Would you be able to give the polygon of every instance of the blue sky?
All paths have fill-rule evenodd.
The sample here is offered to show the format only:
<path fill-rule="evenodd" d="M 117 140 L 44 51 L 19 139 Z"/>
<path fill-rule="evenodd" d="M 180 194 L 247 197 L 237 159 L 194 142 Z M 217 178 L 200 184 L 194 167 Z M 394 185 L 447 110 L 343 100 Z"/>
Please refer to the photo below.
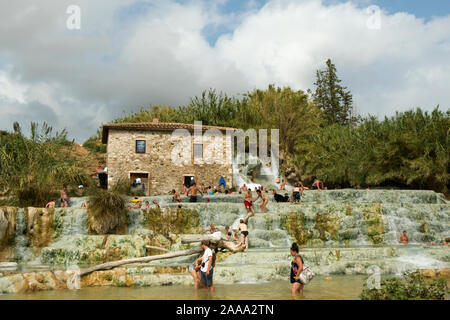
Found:
<path fill-rule="evenodd" d="M 416 17 L 425 19 L 425 21 L 429 21 L 434 16 L 446 16 L 450 14 L 450 0 L 364 0 L 356 0 L 361 7 L 367 7 L 370 5 L 377 5 L 390 14 L 401 12 L 407 12 L 415 15 Z M 224 0 L 223 4 L 219 6 L 219 12 L 226 14 L 241 14 L 249 10 L 250 5 L 252 9 L 259 9 L 264 6 L 264 4 L 268 2 L 267 0 Z M 213 46 L 220 35 L 233 31 L 232 26 L 218 26 L 214 28 L 205 28 L 204 35 L 211 46 Z M 324 0 L 323 2 L 330 5 L 341 2 L 348 2 L 348 0 Z M 190 2 L 185 0 L 181 0 L 177 2 L 183 3 Z M 303 0 L 297 0 L 300 2 Z"/>
<path fill-rule="evenodd" d="M 381 0 L 373 0 L 372 3 L 381 7 L 385 9 L 390 13 L 401 12 L 405 11 L 414 14 L 416 17 L 423 18 L 428 21 L 432 16 L 445 16 L 450 14 L 450 1 L 446 0 Z"/>
<path fill-rule="evenodd" d="M 362 7 L 367 7 L 370 5 L 377 5 L 390 14 L 401 12 L 407 12 L 428 21 L 434 16 L 446 16 L 450 14 L 450 0 L 356 0 L 352 0 L 357 3 Z M 244 14 L 252 10 L 260 10 L 269 0 L 222 0 L 223 2 L 218 4 L 217 8 L 219 13 L 222 14 L 237 16 Z M 120 22 L 121 27 L 128 21 L 133 19 L 137 16 L 144 16 L 153 5 L 143 0 L 122 8 L 117 13 L 116 17 Z M 214 46 L 218 38 L 223 34 L 233 32 L 235 26 L 232 23 L 220 25 L 208 25 L 204 30 L 203 35 L 211 46 Z M 323 0 L 323 3 L 330 5 L 347 2 L 350 0 Z M 175 0 L 181 4 L 191 3 L 193 0 Z M 302 3 L 302 0 L 297 1 Z"/>

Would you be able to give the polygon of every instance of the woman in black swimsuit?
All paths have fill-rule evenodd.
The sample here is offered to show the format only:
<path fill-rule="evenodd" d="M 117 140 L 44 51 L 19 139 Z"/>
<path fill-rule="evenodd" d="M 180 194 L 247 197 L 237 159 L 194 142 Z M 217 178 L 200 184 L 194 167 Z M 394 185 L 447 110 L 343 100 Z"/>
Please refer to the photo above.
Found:
<path fill-rule="evenodd" d="M 299 292 L 301 296 L 303 293 L 303 289 L 304 285 L 299 278 L 299 276 L 303 269 L 303 259 L 299 254 L 299 249 L 297 244 L 293 243 L 291 247 L 290 252 L 294 259 L 291 263 L 290 281 L 292 284 L 291 291 L 292 295 L 294 295 L 298 292 Z"/>

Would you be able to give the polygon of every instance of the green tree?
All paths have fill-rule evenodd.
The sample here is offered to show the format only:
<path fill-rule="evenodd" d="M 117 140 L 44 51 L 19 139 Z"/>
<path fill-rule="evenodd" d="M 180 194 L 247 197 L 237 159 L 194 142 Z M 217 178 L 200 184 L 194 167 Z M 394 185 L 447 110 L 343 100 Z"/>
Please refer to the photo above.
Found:
<path fill-rule="evenodd" d="M 245 95 L 249 100 L 249 108 L 256 115 L 252 121 L 255 128 L 268 128 L 279 129 L 280 149 L 290 154 L 294 153 L 297 143 L 312 133 L 314 129 L 319 127 L 322 123 L 322 115 L 319 109 L 312 103 L 308 101 L 308 95 L 302 90 L 295 91 L 288 87 L 281 88 L 276 87 L 272 84 L 265 90 L 255 90 Z"/>
<path fill-rule="evenodd" d="M 343 125 L 355 123 L 359 120 L 354 114 L 353 99 L 351 92 L 347 88 L 340 85 L 341 81 L 338 77 L 336 67 L 329 58 L 326 62 L 326 68 L 323 70 L 316 70 L 316 81 L 314 84 L 316 88 L 314 93 L 312 93 L 313 100 L 324 113 L 327 120 L 327 124 L 339 124 Z"/>

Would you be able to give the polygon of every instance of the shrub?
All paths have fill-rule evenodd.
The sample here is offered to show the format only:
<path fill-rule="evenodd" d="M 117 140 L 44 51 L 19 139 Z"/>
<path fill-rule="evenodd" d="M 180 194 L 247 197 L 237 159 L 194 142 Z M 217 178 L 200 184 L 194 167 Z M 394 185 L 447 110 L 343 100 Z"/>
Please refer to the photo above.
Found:
<path fill-rule="evenodd" d="M 96 193 L 90 196 L 90 205 L 88 209 L 89 223 L 89 229 L 91 233 L 98 234 L 109 234 L 122 233 L 125 231 L 127 222 L 127 211 L 125 205 L 125 198 L 115 190 L 109 191 L 98 188 Z"/>
<path fill-rule="evenodd" d="M 444 300 L 448 288 L 446 280 L 442 278 L 430 280 L 426 279 L 418 270 L 414 272 L 405 272 L 401 278 L 391 278 L 381 280 L 381 289 L 368 289 L 365 282 L 364 287 L 360 296 L 364 300 Z"/>
<path fill-rule="evenodd" d="M 73 155 L 73 144 L 67 140 L 67 130 L 52 134 L 52 128 L 45 123 L 41 126 L 35 123 L 31 123 L 31 134 L 29 139 L 24 135 L 18 123 L 14 123 L 14 132 L 0 134 L 0 189 L 6 196 L 11 197 L 14 204 L 18 206 L 43 206 L 50 200 L 58 196 L 58 190 L 64 185 L 74 188 L 81 184 L 87 186 L 90 182 L 88 176 L 84 173 L 85 161 L 78 161 Z"/>

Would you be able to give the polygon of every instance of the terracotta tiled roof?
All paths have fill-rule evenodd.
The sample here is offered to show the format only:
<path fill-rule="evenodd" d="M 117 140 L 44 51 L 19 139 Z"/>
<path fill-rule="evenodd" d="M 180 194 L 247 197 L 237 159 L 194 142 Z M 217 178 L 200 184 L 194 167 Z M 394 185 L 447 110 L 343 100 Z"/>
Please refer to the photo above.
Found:
<path fill-rule="evenodd" d="M 194 130 L 194 124 L 180 123 L 158 122 L 146 122 L 144 123 L 109 123 L 103 125 L 102 138 L 102 143 L 106 144 L 108 140 L 109 129 L 120 130 L 155 131 L 171 131 L 177 129 L 181 129 Z M 202 125 L 202 130 L 217 129 L 222 131 L 231 130 L 236 130 L 236 128 L 226 127 L 212 126 Z"/>

